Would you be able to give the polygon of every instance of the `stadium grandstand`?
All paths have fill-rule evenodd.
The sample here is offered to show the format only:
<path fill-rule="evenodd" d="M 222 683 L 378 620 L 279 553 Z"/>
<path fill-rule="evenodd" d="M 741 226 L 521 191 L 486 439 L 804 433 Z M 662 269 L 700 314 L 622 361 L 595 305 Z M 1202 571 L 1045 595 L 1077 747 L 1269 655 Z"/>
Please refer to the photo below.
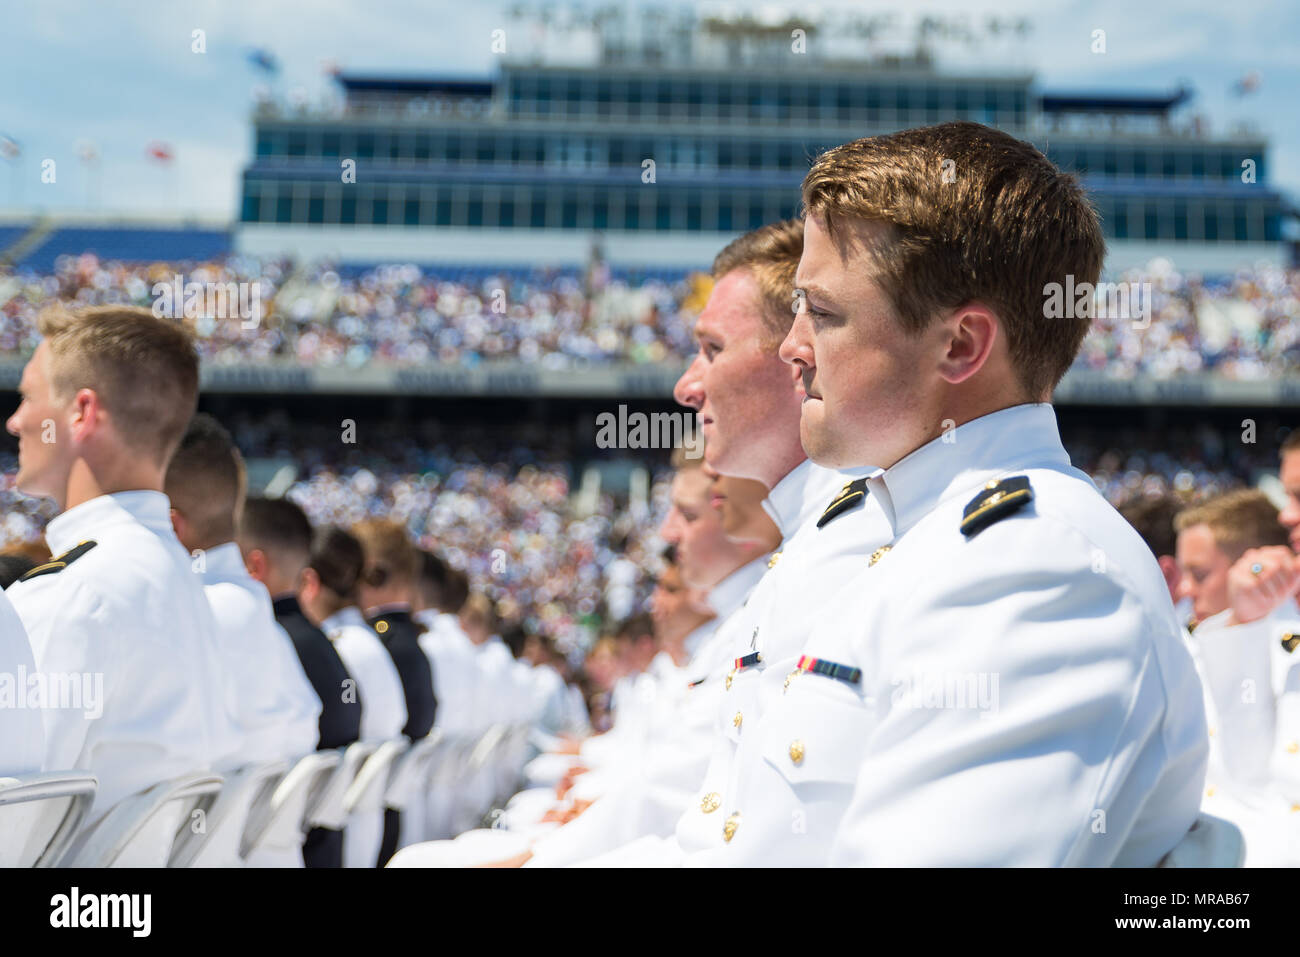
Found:
<path fill-rule="evenodd" d="M 1028 140 L 1082 179 L 1100 213 L 1109 248 L 1105 279 L 1140 291 L 1130 312 L 1100 298 L 1093 330 L 1055 397 L 1067 445 L 1114 503 L 1161 488 L 1188 500 L 1252 482 L 1265 473 L 1300 395 L 1300 282 L 1291 203 L 1271 185 L 1267 138 L 1244 127 L 1213 136 L 1189 110 L 1194 91 L 1097 93 L 1044 89 L 1024 70 L 947 73 L 926 49 L 884 56 L 845 46 L 839 59 L 786 57 L 790 24 L 701 15 L 686 32 L 613 18 L 593 27 L 586 65 L 548 62 L 528 51 L 501 57 L 494 75 L 465 78 L 339 73 L 332 107 L 260 101 L 252 114 L 253 155 L 243 173 L 239 208 L 230 220 L 76 212 L 10 213 L 0 220 L 0 386 L 11 391 L 37 340 L 35 316 L 46 303 L 153 305 L 174 281 L 256 287 L 259 305 L 253 321 L 198 305 L 182 317 L 200 344 L 205 408 L 231 423 L 250 463 L 253 488 L 296 497 L 318 522 L 396 513 L 420 543 L 449 542 L 456 566 L 479 571 L 503 548 L 522 577 L 490 585 L 515 618 L 544 626 L 573 651 L 587 645 L 609 615 L 610 561 L 629 554 L 639 573 L 613 604 L 621 610 L 644 602 L 654 570 L 653 531 L 664 508 L 666 449 L 598 449 L 595 416 L 622 404 L 645 413 L 675 409 L 670 390 L 695 348 L 691 327 L 709 295 L 711 256 L 739 232 L 797 212 L 798 184 L 818 151 L 851 138 L 951 119 L 976 119 Z M 6 438 L 3 539 L 12 543 L 38 538 L 49 507 L 14 492 L 14 444 Z M 562 582 L 539 561 L 546 543 L 572 543 Z M 1257 446 L 1226 446 L 1217 436 L 1242 430 L 1245 418 L 1257 426 Z M 353 443 L 337 439 L 346 421 L 357 425 Z M 355 161 L 355 182 L 340 176 Z"/>

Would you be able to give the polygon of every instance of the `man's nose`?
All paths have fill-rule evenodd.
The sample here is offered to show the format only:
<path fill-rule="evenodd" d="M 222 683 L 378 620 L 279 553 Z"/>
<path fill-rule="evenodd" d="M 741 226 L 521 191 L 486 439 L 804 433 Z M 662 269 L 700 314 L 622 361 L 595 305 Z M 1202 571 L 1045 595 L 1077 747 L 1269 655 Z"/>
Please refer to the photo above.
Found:
<path fill-rule="evenodd" d="M 697 355 L 676 383 L 673 392 L 674 399 L 680 404 L 698 411 L 702 407 L 705 395 L 702 380 L 703 374 L 702 361 L 701 357 Z"/>

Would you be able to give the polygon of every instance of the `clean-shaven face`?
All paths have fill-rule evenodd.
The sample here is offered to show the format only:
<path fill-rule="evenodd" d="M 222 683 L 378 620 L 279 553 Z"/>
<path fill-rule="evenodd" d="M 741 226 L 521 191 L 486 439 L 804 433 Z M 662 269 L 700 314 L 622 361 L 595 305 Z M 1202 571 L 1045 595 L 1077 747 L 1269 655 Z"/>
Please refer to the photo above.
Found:
<path fill-rule="evenodd" d="M 838 230 L 839 245 L 831 240 L 816 216 L 806 218 L 804 249 L 796 277 L 796 295 L 801 307 L 781 348 L 780 356 L 800 369 L 805 393 L 799 430 L 805 452 L 816 463 L 831 468 L 888 467 L 929 439 L 940 424 L 929 420 L 937 374 L 932 357 L 941 354 L 942 325 L 938 323 L 917 338 L 905 334 L 885 293 L 873 280 L 872 249 L 887 239 L 884 225 L 846 222 Z"/>
<path fill-rule="evenodd" d="M 19 469 L 15 485 L 25 494 L 50 497 L 62 502 L 76 454 L 70 431 L 68 415 L 72 397 L 61 403 L 53 397 L 50 376 L 51 352 L 47 343 L 42 342 L 24 368 L 19 385 L 20 405 L 6 423 L 7 430 L 19 439 Z"/>
<path fill-rule="evenodd" d="M 1192 601 L 1195 619 L 1201 621 L 1226 609 L 1229 603 L 1228 575 L 1234 561 L 1219 548 L 1209 525 L 1199 524 L 1188 527 L 1178 534 L 1176 542 L 1176 558 L 1181 574 L 1178 592 L 1179 598 L 1187 597 Z"/>
<path fill-rule="evenodd" d="M 799 417 L 799 395 L 789 369 L 782 362 L 764 327 L 762 315 L 763 303 L 758 284 L 746 269 L 736 269 L 719 279 L 696 324 L 695 335 L 700 349 L 674 388 L 674 398 L 681 404 L 695 409 L 705 440 L 705 462 L 723 474 L 762 479 L 764 457 L 774 435 L 778 445 L 784 436 L 792 436 Z"/>
<path fill-rule="evenodd" d="M 1279 477 L 1286 493 L 1286 502 L 1279 515 L 1279 521 L 1288 531 L 1290 544 L 1293 550 L 1300 554 L 1300 450 L 1292 450 L 1283 454 Z"/>

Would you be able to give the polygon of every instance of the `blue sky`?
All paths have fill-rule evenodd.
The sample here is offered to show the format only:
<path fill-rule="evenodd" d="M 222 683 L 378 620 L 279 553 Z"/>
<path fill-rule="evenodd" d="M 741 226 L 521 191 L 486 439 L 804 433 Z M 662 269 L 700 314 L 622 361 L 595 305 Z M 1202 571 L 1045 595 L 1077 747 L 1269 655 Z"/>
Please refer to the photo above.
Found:
<path fill-rule="evenodd" d="M 403 0 L 195 0 L 43 1 L 9 9 L 0 78 L 0 132 L 22 144 L 18 163 L 0 162 L 0 209 L 96 208 L 138 214 L 183 212 L 218 218 L 234 215 L 240 172 L 251 152 L 251 91 L 266 79 L 245 59 L 250 48 L 270 49 L 282 64 L 272 88 L 282 97 L 295 87 L 315 101 L 331 86 L 322 69 L 327 60 L 353 72 L 488 75 L 493 69 L 492 30 L 511 29 L 505 4 Z M 1131 0 L 1047 3 L 1023 0 L 975 1 L 907 4 L 907 16 L 963 13 L 980 23 L 988 15 L 1029 17 L 1033 26 L 1029 39 L 1008 64 L 1030 69 L 1044 89 L 1168 91 L 1189 82 L 1198 94 L 1189 111 L 1205 115 L 1213 132 L 1228 133 L 1235 122 L 1250 122 L 1270 139 L 1271 182 L 1300 198 L 1300 5 L 1254 0 L 1135 3 Z M 900 9 L 899 4 L 823 2 L 820 9 L 886 12 Z M 146 146 L 153 140 L 173 146 L 176 159 L 166 167 L 146 158 Z M 1262 78 L 1258 92 L 1242 98 L 1231 93 L 1232 84 L 1253 70 Z M 92 168 L 78 160 L 78 148 L 92 142 L 100 155 Z M 41 159 L 56 160 L 57 182 L 40 183 Z M 1094 29 L 1106 30 L 1106 54 L 1094 54 L 1089 47 Z M 206 53 L 191 52 L 194 29 L 205 30 Z M 993 70 L 1002 55 L 984 54 L 978 65 Z M 733 1 L 735 9 L 774 7 Z M 808 10 L 810 5 L 787 3 L 780 8 Z"/>

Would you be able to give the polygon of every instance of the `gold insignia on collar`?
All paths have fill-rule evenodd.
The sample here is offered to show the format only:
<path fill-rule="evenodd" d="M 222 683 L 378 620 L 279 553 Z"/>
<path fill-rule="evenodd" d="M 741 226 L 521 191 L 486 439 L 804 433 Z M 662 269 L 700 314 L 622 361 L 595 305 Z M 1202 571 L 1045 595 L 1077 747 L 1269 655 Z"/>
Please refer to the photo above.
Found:
<path fill-rule="evenodd" d="M 97 542 L 90 540 L 85 540 L 72 548 L 53 558 L 48 562 L 34 567 L 21 576 L 18 580 L 23 581 L 49 574 L 57 573 L 97 546 Z"/>
<path fill-rule="evenodd" d="M 869 567 L 872 567 L 880 561 L 893 547 L 889 545 L 880 547 L 872 553 L 869 560 Z"/>
<path fill-rule="evenodd" d="M 822 527 L 836 517 L 854 507 L 867 496 L 867 489 L 866 478 L 847 483 L 836 497 L 827 507 L 817 522 L 817 528 Z"/>
<path fill-rule="evenodd" d="M 1293 653 L 1298 645 L 1300 645 L 1300 633 L 1295 634 L 1286 634 L 1282 636 L 1281 643 L 1284 650 L 1288 653 Z"/>
<path fill-rule="evenodd" d="M 1027 476 L 1014 476 L 1008 478 L 987 482 L 982 491 L 965 506 L 960 529 L 964 536 L 971 538 L 990 525 L 1016 512 L 1034 499 Z"/>
<path fill-rule="evenodd" d="M 768 562 L 768 568 L 770 569 L 774 567 L 778 562 L 780 558 L 782 553 L 778 551 L 778 552 L 773 553 Z"/>

